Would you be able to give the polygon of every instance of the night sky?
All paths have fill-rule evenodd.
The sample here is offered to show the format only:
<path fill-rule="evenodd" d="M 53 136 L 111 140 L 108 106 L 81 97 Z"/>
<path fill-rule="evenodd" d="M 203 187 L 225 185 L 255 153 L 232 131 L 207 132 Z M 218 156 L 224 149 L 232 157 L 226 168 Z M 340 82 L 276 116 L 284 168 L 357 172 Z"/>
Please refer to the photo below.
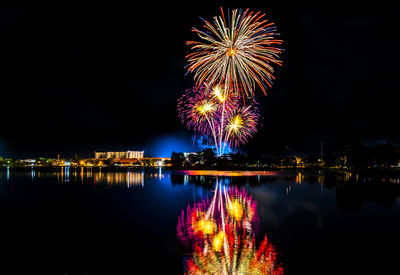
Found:
<path fill-rule="evenodd" d="M 288 149 L 299 153 L 318 151 L 321 139 L 328 150 L 335 150 L 348 143 L 361 142 L 368 144 L 383 142 L 400 143 L 399 114 L 400 68 L 399 9 L 375 6 L 351 9 L 326 5 L 324 9 L 295 8 L 285 4 L 273 4 L 266 1 L 243 1 L 241 5 L 218 2 L 207 3 L 200 0 L 197 6 L 183 7 L 170 5 L 113 9 L 82 8 L 68 9 L 0 9 L 0 75 L 1 107 L 0 156 L 9 157 L 66 156 L 90 156 L 94 150 L 145 150 L 145 156 L 168 155 L 172 149 L 184 151 L 193 150 L 191 135 L 177 118 L 176 101 L 183 91 L 193 86 L 193 75 L 185 75 L 185 56 L 190 48 L 184 42 L 198 38 L 191 31 L 192 26 L 202 27 L 201 17 L 209 20 L 220 13 L 219 8 L 248 8 L 265 12 L 270 21 L 275 22 L 284 42 L 283 67 L 276 69 L 274 85 L 265 98 L 258 93 L 264 117 L 258 133 L 242 150 L 248 152 L 278 153 Z"/>

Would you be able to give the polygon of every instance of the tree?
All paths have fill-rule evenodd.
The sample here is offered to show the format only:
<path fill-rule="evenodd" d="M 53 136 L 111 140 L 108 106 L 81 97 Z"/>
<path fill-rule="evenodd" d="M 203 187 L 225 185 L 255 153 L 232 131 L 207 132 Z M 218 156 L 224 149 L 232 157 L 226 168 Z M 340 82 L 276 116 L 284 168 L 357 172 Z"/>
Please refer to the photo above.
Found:
<path fill-rule="evenodd" d="M 390 144 L 378 144 L 380 145 L 371 146 L 369 149 L 370 164 L 374 167 L 380 167 L 389 168 L 393 165 L 396 165 L 398 162 L 400 157 L 394 145 Z"/>
<path fill-rule="evenodd" d="M 199 153 L 193 153 L 189 154 L 186 160 L 187 161 L 189 166 L 197 165 L 200 164 L 201 160 L 201 157 Z"/>
<path fill-rule="evenodd" d="M 357 144 L 349 147 L 347 160 L 350 162 L 351 167 L 357 170 L 361 169 L 374 168 L 388 168 L 393 165 L 397 164 L 400 158 L 400 155 L 395 146 L 391 144 L 381 144 L 370 146 L 366 146 L 359 144 Z"/>
<path fill-rule="evenodd" d="M 334 153 L 327 153 L 324 158 L 325 164 L 326 167 L 330 167 L 339 166 L 338 156 Z"/>
<path fill-rule="evenodd" d="M 176 153 L 177 152 L 172 152 L 171 159 L 171 165 L 174 167 L 182 167 L 185 160 L 184 154 L 182 152 Z"/>
<path fill-rule="evenodd" d="M 209 148 L 204 150 L 201 153 L 201 157 L 202 161 L 205 166 L 210 166 L 215 163 L 215 154 L 213 150 Z"/>
<path fill-rule="evenodd" d="M 245 164 L 246 162 L 246 157 L 245 155 L 240 153 L 240 152 L 235 153 L 237 154 L 231 154 L 231 158 L 234 165 L 239 166 L 241 166 Z"/>
<path fill-rule="evenodd" d="M 318 164 L 318 162 L 320 155 L 316 153 L 311 153 L 306 159 L 306 163 L 310 166 L 317 166 Z"/>

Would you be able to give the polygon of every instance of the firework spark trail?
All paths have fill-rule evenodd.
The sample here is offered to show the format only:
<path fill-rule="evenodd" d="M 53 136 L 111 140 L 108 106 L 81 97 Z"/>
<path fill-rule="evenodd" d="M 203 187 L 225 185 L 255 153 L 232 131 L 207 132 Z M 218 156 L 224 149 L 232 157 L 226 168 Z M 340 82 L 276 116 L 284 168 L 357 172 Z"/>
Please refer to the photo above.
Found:
<path fill-rule="evenodd" d="M 274 46 L 282 44 L 282 40 L 276 39 L 278 35 L 275 25 L 264 19 L 265 14 L 249 12 L 249 9 L 243 10 L 233 10 L 228 25 L 221 7 L 221 16 L 214 17 L 214 25 L 203 19 L 205 31 L 195 28 L 192 29 L 203 41 L 187 41 L 187 45 L 191 46 L 193 52 L 187 55 L 188 64 L 187 69 L 189 73 L 193 73 L 197 88 L 205 82 L 212 86 L 217 85 L 221 85 L 225 91 L 233 90 L 236 95 L 240 95 L 243 99 L 246 97 L 254 97 L 254 91 L 257 85 L 266 95 L 266 89 L 272 86 L 273 74 L 274 71 L 273 64 L 281 66 L 282 62 L 278 59 L 283 50 Z"/>

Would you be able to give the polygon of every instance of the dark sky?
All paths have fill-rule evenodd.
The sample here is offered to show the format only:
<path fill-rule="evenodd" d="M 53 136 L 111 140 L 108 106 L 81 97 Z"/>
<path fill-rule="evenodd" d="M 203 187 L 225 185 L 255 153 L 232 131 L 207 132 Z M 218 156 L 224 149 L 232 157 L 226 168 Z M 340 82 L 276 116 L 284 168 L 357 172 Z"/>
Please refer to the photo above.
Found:
<path fill-rule="evenodd" d="M 52 156 L 58 153 L 70 157 L 76 152 L 82 155 L 89 154 L 96 150 L 144 149 L 147 155 L 166 154 L 159 149 L 166 146 L 178 150 L 190 150 L 191 136 L 177 118 L 176 101 L 183 91 L 193 85 L 192 75 L 185 75 L 185 56 L 189 49 L 184 42 L 197 38 L 190 30 L 193 25 L 199 27 L 203 24 L 199 16 L 211 20 L 212 16 L 219 14 L 219 6 L 226 8 L 249 8 L 265 12 L 270 20 L 275 22 L 284 42 L 283 67 L 277 69 L 275 82 L 267 97 L 258 97 L 262 107 L 264 119 L 258 133 L 244 149 L 262 152 L 281 152 L 288 145 L 293 151 L 304 152 L 318 150 L 321 139 L 332 151 L 349 142 L 360 141 L 367 143 L 386 142 L 400 143 L 398 95 L 400 86 L 399 24 L 400 10 L 376 6 L 356 9 L 327 6 L 323 9 L 297 8 L 260 1 L 245 1 L 245 6 L 223 2 L 199 3 L 195 6 L 181 8 L 171 5 L 142 7 L 91 9 L 0 9 L 0 74 L 1 108 L 0 155 L 11 157 Z"/>

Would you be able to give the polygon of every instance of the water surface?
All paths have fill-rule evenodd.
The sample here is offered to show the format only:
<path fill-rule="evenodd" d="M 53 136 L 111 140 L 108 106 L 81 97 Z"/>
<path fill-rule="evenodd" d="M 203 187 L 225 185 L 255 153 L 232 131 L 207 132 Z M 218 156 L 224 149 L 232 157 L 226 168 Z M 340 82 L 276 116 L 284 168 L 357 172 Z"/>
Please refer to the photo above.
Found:
<path fill-rule="evenodd" d="M 61 168 L 56 170 L 16 170 L 0 168 L 0 244 L 5 255 L 0 258 L 0 274 L 21 273 L 23 269 L 46 274 L 175 274 L 183 274 L 191 250 L 177 238 L 177 224 L 179 215 L 194 203 L 212 197 L 217 178 L 223 185 L 244 188 L 256 203 L 258 220 L 255 237 L 257 246 L 266 234 L 278 254 L 277 259 L 282 265 L 285 274 L 357 274 L 361 273 L 398 274 L 397 270 L 400 224 L 400 180 L 396 178 L 364 178 L 358 175 L 309 172 L 251 172 L 241 173 L 185 171 L 170 171 L 162 169 L 133 169 L 114 171 L 97 171 L 90 169 Z M 138 272 L 144 268 L 146 273 Z"/>

